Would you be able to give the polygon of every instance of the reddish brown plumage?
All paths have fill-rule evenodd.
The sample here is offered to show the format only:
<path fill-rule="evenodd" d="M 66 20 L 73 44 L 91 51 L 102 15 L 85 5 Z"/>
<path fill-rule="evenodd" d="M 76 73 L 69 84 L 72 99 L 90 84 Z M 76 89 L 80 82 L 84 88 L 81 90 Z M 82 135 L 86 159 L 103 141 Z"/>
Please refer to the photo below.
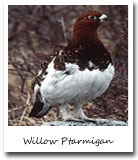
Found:
<path fill-rule="evenodd" d="M 75 63 L 79 65 L 81 71 L 87 68 L 90 70 L 92 70 L 96 68 L 100 68 L 98 69 L 103 70 L 112 62 L 110 55 L 107 50 L 104 46 L 102 42 L 100 41 L 98 37 L 97 30 L 101 22 L 99 18 L 102 14 L 98 12 L 94 11 L 93 12 L 89 12 L 85 13 L 78 17 L 74 26 L 73 37 L 70 44 L 63 50 L 62 54 L 57 56 L 55 60 L 55 69 L 60 70 L 64 70 L 65 68 L 65 62 L 70 63 Z M 88 63 L 88 61 L 92 61 L 95 65 L 91 68 L 89 68 Z M 91 16 L 95 17 L 97 19 L 91 19 Z"/>
<path fill-rule="evenodd" d="M 72 43 L 74 44 L 75 43 L 86 43 L 91 42 L 95 43 L 95 42 L 99 41 L 98 35 L 97 34 L 97 30 L 100 24 L 100 20 L 98 18 L 96 19 L 92 19 L 88 17 L 92 16 L 99 17 L 102 15 L 100 12 L 92 11 L 93 12 L 89 12 L 85 13 L 78 17 L 74 26 L 73 35 Z"/>

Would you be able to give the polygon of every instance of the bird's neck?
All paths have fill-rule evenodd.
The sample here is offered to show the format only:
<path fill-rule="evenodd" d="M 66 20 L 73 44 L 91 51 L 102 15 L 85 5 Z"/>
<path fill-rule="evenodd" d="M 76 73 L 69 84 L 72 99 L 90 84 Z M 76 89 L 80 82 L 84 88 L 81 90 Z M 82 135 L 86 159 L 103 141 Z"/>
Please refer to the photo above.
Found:
<path fill-rule="evenodd" d="M 74 32 L 72 40 L 72 44 L 85 44 L 89 43 L 93 44 L 97 44 L 101 42 L 98 37 L 97 31 L 93 30 L 95 31 L 81 30 L 76 30 L 78 31 Z"/>

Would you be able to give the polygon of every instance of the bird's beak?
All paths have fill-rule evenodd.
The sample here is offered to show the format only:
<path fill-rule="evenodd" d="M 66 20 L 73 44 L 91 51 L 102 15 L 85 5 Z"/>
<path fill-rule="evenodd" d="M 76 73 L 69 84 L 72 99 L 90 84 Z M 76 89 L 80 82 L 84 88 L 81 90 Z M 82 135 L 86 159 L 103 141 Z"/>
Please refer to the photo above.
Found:
<path fill-rule="evenodd" d="M 108 20 L 108 16 L 104 14 L 102 14 L 99 18 L 101 22 L 105 20 Z"/>

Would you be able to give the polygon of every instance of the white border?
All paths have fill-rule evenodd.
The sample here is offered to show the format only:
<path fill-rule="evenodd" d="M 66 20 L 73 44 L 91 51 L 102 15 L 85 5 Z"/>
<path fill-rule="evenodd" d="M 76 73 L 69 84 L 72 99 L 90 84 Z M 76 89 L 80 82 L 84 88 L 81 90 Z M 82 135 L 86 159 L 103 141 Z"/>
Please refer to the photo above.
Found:
<path fill-rule="evenodd" d="M 67 1 L 61 0 L 60 1 L 54 0 L 44 0 L 46 1 L 42 0 L 32 0 L 30 1 L 26 0 L 22 1 L 16 0 L 9 1 L 11 0 L 6 0 L 8 5 L 126 5 L 130 4 L 130 1 L 128 0 L 114 0 L 110 1 L 106 0 L 97 0 L 99 1 L 91 0 L 84 0 L 86 1 L 82 0 L 75 1 L 73 0 L 65 0 Z"/>
<path fill-rule="evenodd" d="M 76 1 L 72 0 L 60 1 L 51 0 L 47 1 L 39 0 L 32 0 L 30 1 L 26 0 L 22 1 L 16 0 L 9 1 L 11 0 L 5 2 L 4 9 L 4 29 L 5 27 L 4 34 L 4 151 L 7 152 L 132 152 L 133 150 L 133 53 L 133 13 L 133 4 L 130 2 L 132 1 L 124 0 L 119 1 L 115 0 L 110 1 L 102 0 L 95 1 L 91 0 L 82 0 Z M 90 127 L 84 126 L 78 127 L 79 126 L 72 127 L 74 126 L 65 127 L 59 126 L 61 127 L 46 127 L 42 126 L 22 127 L 23 126 L 14 127 L 8 126 L 8 108 L 7 104 L 8 96 L 8 68 L 7 63 L 8 65 L 8 40 L 7 42 L 8 32 L 7 28 L 8 24 L 8 5 L 14 5 L 19 5 L 75 5 L 129 5 L 129 44 L 128 48 L 129 54 L 129 94 L 129 104 L 128 108 L 129 112 L 128 126 L 118 127 Z M 115 143 L 112 145 L 103 145 L 100 147 L 81 145 L 77 146 L 77 145 L 72 146 L 66 145 L 64 147 L 60 145 L 51 146 L 47 145 L 31 145 L 25 146 L 22 142 L 22 137 L 29 137 L 32 136 L 41 136 L 48 139 L 59 139 L 65 136 L 74 138 L 79 139 L 83 139 L 81 138 L 87 139 L 93 137 L 109 139 L 114 140 Z"/>

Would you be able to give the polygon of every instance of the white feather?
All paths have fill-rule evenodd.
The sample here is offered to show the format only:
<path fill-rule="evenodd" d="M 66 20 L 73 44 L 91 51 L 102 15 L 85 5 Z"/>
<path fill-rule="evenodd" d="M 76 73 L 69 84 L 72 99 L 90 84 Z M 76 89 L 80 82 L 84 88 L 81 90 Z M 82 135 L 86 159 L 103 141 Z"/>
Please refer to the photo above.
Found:
<path fill-rule="evenodd" d="M 66 70 L 64 71 L 58 71 L 54 69 L 54 58 L 51 63 L 49 65 L 47 71 L 48 73 L 46 77 L 42 83 L 40 90 L 43 98 L 47 100 L 51 105 L 53 105 L 61 103 L 84 103 L 90 100 L 92 100 L 104 93 L 109 86 L 114 74 L 114 68 L 110 63 L 108 66 L 104 71 L 99 71 L 101 70 L 97 69 L 91 71 L 87 69 L 86 68 L 83 72 L 79 70 L 79 66 L 75 64 L 67 63 L 65 64 Z M 70 71 L 70 75 L 65 74 L 65 71 Z"/>
<path fill-rule="evenodd" d="M 92 69 L 93 65 L 92 61 L 88 61 L 88 65 L 90 69 L 91 67 Z"/>
<path fill-rule="evenodd" d="M 37 93 L 40 89 L 40 87 L 37 83 L 34 87 L 34 93 Z"/>

